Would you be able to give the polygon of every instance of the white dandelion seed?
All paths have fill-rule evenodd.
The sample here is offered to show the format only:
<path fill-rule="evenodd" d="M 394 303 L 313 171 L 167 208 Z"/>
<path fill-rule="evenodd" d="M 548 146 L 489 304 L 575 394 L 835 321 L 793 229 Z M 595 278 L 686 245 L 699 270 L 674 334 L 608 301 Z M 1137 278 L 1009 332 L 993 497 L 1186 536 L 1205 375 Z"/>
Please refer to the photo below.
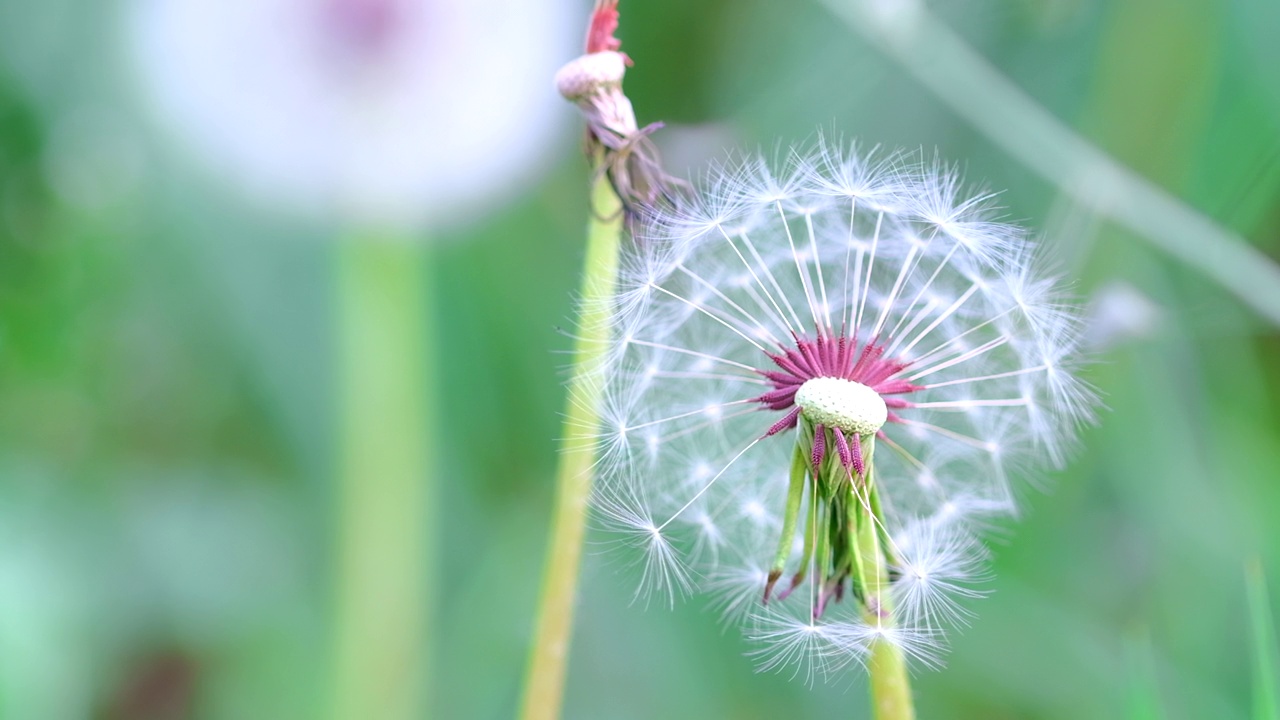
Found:
<path fill-rule="evenodd" d="M 863 661 L 873 644 L 886 643 L 925 667 L 939 665 L 944 629 L 964 622 L 987 556 L 975 535 L 994 519 L 1015 512 L 1012 483 L 1042 464 L 1060 463 L 1094 403 L 1092 390 L 1077 377 L 1079 320 L 1022 230 L 994 219 L 989 196 L 968 197 L 951 168 L 898 156 L 870 160 L 852 149 L 822 142 L 810 151 L 793 153 L 779 173 L 757 158 L 717 167 L 688 202 L 651 211 L 639 222 L 613 311 L 614 342 L 602 379 L 606 415 L 597 503 L 605 519 L 623 527 L 644 551 L 644 589 L 670 600 L 688 591 L 713 593 L 726 618 L 743 623 L 764 668 L 790 668 L 810 681 Z"/>

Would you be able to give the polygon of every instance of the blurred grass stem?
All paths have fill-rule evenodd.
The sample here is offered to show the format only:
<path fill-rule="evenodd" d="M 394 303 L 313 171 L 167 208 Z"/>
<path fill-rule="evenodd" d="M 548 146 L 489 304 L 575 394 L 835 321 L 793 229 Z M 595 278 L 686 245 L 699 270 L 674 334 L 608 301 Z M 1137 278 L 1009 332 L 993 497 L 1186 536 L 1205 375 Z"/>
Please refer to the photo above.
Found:
<path fill-rule="evenodd" d="M 607 305 L 615 290 L 623 218 L 622 205 L 605 173 L 598 172 L 592 191 L 592 215 L 588 225 L 588 237 L 581 292 L 582 309 L 579 318 L 557 476 L 555 505 L 539 603 L 520 716 L 525 720 L 555 720 L 561 712 L 578 577 L 596 449 L 595 430 L 599 424 L 599 389 L 595 372 L 608 345 Z M 598 156 L 594 164 L 598 169 L 603 161 Z"/>
<path fill-rule="evenodd" d="M 430 607 L 426 581 L 429 563 L 431 463 L 435 453 L 426 378 L 430 377 L 425 255 L 419 242 L 375 235 L 347 238 L 338 248 L 339 411 L 340 415 L 339 477 L 336 494 L 337 538 L 336 637 L 332 716 L 338 720 L 407 720 L 427 717 L 427 619 Z"/>
<path fill-rule="evenodd" d="M 1277 686 L 1277 670 L 1280 666 L 1277 661 L 1276 639 L 1264 573 L 1260 559 L 1254 558 L 1246 568 L 1247 590 L 1251 620 L 1254 650 L 1253 669 L 1253 720 L 1280 720 L 1280 690 Z"/>
<path fill-rule="evenodd" d="M 1067 194 L 1212 279 L 1272 323 L 1280 326 L 1280 267 L 1243 238 L 1221 226 L 1098 149 L 1032 99 L 946 25 L 931 15 L 921 0 L 822 0 L 834 13 L 893 58 L 989 140 Z"/>

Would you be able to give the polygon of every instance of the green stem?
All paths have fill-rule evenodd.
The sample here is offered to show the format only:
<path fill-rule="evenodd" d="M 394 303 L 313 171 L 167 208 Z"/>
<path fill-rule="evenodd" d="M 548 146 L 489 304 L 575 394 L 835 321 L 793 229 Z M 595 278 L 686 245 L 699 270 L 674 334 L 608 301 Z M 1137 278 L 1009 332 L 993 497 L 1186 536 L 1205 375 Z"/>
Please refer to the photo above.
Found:
<path fill-rule="evenodd" d="M 524 720 L 553 720 L 560 715 L 572 627 L 574 604 L 596 446 L 593 436 L 599 424 L 599 385 L 595 372 L 606 351 L 609 339 L 608 304 L 615 290 L 623 218 L 621 205 L 606 176 L 600 174 L 593 187 L 592 217 L 588 225 L 588 241 L 581 292 L 582 304 L 565 420 L 562 430 L 562 449 L 557 476 L 557 493 L 533 645 L 528 664 L 521 715 Z"/>
<path fill-rule="evenodd" d="M 418 245 L 381 237 L 356 237 L 343 242 L 338 248 L 338 369 L 340 428 L 337 495 L 335 658 L 332 714 L 337 720 L 421 718 L 426 716 L 427 642 L 430 484 L 434 453 L 426 378 L 431 377 L 427 350 L 428 320 L 424 254 Z"/>
<path fill-rule="evenodd" d="M 884 641 L 876 641 L 873 645 L 868 663 L 873 711 L 873 717 L 879 720 L 914 720 L 915 715 L 908 673 L 902 653 L 898 646 Z"/>
<path fill-rule="evenodd" d="M 1260 559 L 1255 558 L 1248 564 L 1246 571 L 1247 593 L 1252 624 L 1253 648 L 1253 716 L 1254 720 L 1280 720 L 1280 692 L 1276 684 L 1277 656 L 1275 642 L 1276 642 L 1265 578 Z"/>
<path fill-rule="evenodd" d="M 889 585 L 887 546 L 882 545 L 881 525 L 883 521 L 875 488 L 874 465 L 874 436 L 870 436 L 864 446 L 867 450 L 865 458 L 866 468 L 864 487 L 860 492 L 861 498 L 852 498 L 848 501 L 855 504 L 854 513 L 862 515 L 856 524 L 856 551 L 862 562 L 865 616 L 866 622 L 878 627 L 892 627 L 893 619 L 891 599 L 886 591 Z M 914 720 L 915 716 L 907 666 L 899 645 L 883 640 L 876 640 L 872 646 L 868 666 L 873 712 L 875 720 Z"/>

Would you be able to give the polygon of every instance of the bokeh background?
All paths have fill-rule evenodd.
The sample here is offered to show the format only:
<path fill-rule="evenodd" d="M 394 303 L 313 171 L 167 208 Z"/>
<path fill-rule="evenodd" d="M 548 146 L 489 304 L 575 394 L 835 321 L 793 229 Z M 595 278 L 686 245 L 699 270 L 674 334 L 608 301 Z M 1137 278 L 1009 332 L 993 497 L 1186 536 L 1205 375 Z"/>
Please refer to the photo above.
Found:
<path fill-rule="evenodd" d="M 553 94 L 550 73 L 577 53 L 589 3 L 578 1 L 456 3 L 451 0 L 273 0 L 269 2 L 0 2 L 0 718 L 314 718 L 330 716 L 336 598 L 354 577 L 336 561 L 344 423 L 343 266 L 358 243 L 393 243 L 408 275 L 427 358 L 406 392 L 430 411 L 420 543 L 395 551 L 429 577 L 423 603 L 429 630 L 409 647 L 429 660 L 414 718 L 511 718 L 517 706 L 551 504 L 564 366 L 584 241 L 587 181 L 576 110 Z M 857 31 L 814 2 L 625 0 L 620 38 L 635 64 L 625 84 L 642 122 L 667 121 L 661 139 L 672 173 L 687 174 L 733 147 L 771 151 L 831 130 L 867 144 L 932 150 L 961 164 L 970 180 L 999 190 L 1009 217 L 1040 229 L 1089 310 L 1097 360 L 1086 373 L 1108 404 L 1071 467 L 1025 495 L 1025 517 L 994 534 L 995 573 L 971 627 L 955 634 L 946 669 L 915 677 L 922 718 L 1250 718 L 1254 637 L 1244 587 L 1249 562 L 1280 579 L 1280 332 L 1199 273 L 1080 205 L 967 124 Z M 1111 156 L 1280 261 L 1280 8 L 1269 0 L 954 0 L 932 10 L 1037 102 Z M 736 630 L 724 630 L 698 597 L 671 610 L 630 604 L 635 578 L 597 532 L 586 559 L 565 716 L 582 719 L 864 717 L 865 692 L 859 676 L 811 688 L 784 675 L 755 673 Z"/>

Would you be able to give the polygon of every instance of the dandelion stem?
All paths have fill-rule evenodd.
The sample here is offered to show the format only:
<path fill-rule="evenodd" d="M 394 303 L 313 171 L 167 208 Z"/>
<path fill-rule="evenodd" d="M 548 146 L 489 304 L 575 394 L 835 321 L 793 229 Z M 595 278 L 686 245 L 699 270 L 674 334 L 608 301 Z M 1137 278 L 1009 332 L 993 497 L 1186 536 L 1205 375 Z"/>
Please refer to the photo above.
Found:
<path fill-rule="evenodd" d="M 1249 609 L 1252 621 L 1253 651 L 1253 719 L 1258 720 L 1280 720 L 1280 688 L 1276 685 L 1277 655 L 1275 647 L 1276 638 L 1272 621 L 1265 576 L 1260 559 L 1255 557 L 1246 567 L 1246 578 Z"/>
<path fill-rule="evenodd" d="M 607 304 L 615 289 L 623 216 L 621 203 L 605 174 L 599 172 L 592 191 L 592 217 L 588 224 L 588 240 L 581 291 L 582 305 L 562 437 L 554 513 L 534 637 L 526 678 L 520 718 L 527 720 L 553 720 L 560 716 L 588 500 L 592 483 L 592 469 L 596 455 L 594 436 L 599 425 L 599 388 L 596 372 L 608 345 Z"/>
<path fill-rule="evenodd" d="M 883 520 L 877 517 L 881 512 L 875 485 L 873 454 L 875 444 L 871 439 L 866 459 L 865 491 L 870 499 L 866 504 L 855 500 L 853 513 L 863 515 L 856 523 L 855 544 L 864 595 L 865 621 L 871 626 L 890 630 L 894 622 L 891 601 L 887 591 L 889 585 L 887 553 L 887 546 L 881 543 L 888 538 L 881 535 Z M 879 720 L 914 720 L 915 714 L 907 668 L 901 647 L 885 638 L 873 640 L 868 666 L 874 719 Z"/>
<path fill-rule="evenodd" d="M 914 720 L 915 715 L 908 674 L 902 652 L 898 646 L 883 640 L 876 640 L 873 645 L 868 663 L 873 709 L 873 717 L 877 720 Z"/>
<path fill-rule="evenodd" d="M 361 236 L 348 239 L 338 247 L 339 477 L 336 490 L 336 558 L 335 656 L 332 716 L 339 720 L 371 718 L 408 719 L 428 716 L 426 705 L 427 645 L 429 537 L 431 460 L 433 456 L 428 379 L 428 321 L 424 255 L 419 245 L 394 238 Z"/>
<path fill-rule="evenodd" d="M 955 112 L 1002 149 L 1069 195 L 1221 285 L 1265 319 L 1280 326 L 1280 267 L 1243 238 L 1184 203 L 1096 147 L 1033 100 L 947 26 L 930 14 L 923 2 L 884 3 L 867 0 L 822 0 L 834 13 L 892 57 Z"/>

